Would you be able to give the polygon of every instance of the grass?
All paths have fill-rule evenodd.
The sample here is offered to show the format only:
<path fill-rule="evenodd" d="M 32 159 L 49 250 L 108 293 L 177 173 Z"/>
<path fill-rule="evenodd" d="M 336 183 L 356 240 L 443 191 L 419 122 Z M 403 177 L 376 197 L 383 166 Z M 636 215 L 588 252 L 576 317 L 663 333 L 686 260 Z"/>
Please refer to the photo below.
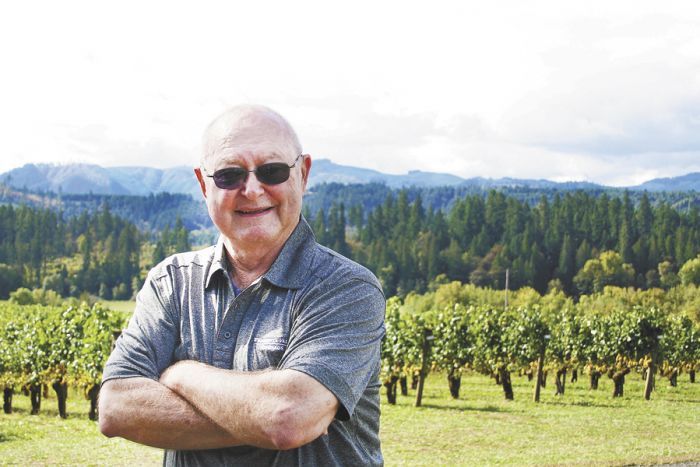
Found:
<path fill-rule="evenodd" d="M 98 301 L 102 304 L 108 309 L 120 312 L 128 313 L 129 315 L 133 313 L 136 304 L 135 300 L 107 300 L 99 299 Z M 0 300 L 0 304 L 4 304 L 9 303 L 9 300 Z"/>
<path fill-rule="evenodd" d="M 133 300 L 104 300 L 100 299 L 99 301 L 108 309 L 112 310 L 126 313 L 130 314 L 134 312 L 134 309 L 137 303 Z"/>
<path fill-rule="evenodd" d="M 65 420 L 58 417 L 55 397 L 43 399 L 40 415 L 29 415 L 30 403 L 28 397 L 16 394 L 13 399 L 13 414 L 0 413 L 0 464 L 19 465 L 35 464 L 54 465 L 154 465 L 162 463 L 162 450 L 141 446 L 122 439 L 109 439 L 99 433 L 96 422 L 88 420 L 89 402 L 76 392 L 71 390 L 67 405 L 69 417 Z"/>
<path fill-rule="evenodd" d="M 473 375 L 464 378 L 459 400 L 450 400 L 446 387 L 446 378 L 439 375 L 430 375 L 421 408 L 412 407 L 413 397 L 400 397 L 396 406 L 382 405 L 381 436 L 387 465 L 466 465 L 503 464 L 530 465 L 649 464 L 700 460 L 700 384 L 690 385 L 685 378 L 676 388 L 669 387 L 667 380 L 660 380 L 650 402 L 642 399 L 643 383 L 638 375 L 628 375 L 623 399 L 612 399 L 612 381 L 601 378 L 599 391 L 588 391 L 586 377 L 573 384 L 568 383 L 564 397 L 553 396 L 553 380 L 542 392 L 541 404 L 532 402 L 532 385 L 524 378 L 514 378 L 515 401 L 504 401 L 501 387 L 481 376 Z"/>
<path fill-rule="evenodd" d="M 459 400 L 450 400 L 444 376 L 432 374 L 428 379 L 421 409 L 413 407 L 414 391 L 407 397 L 399 396 L 397 406 L 389 406 L 382 399 L 381 436 L 386 465 L 602 465 L 654 464 L 700 460 L 700 383 L 689 384 L 686 375 L 682 376 L 676 389 L 669 387 L 667 380 L 660 380 L 650 402 L 642 399 L 642 381 L 638 375 L 628 375 L 623 399 L 611 399 L 612 385 L 609 379 L 601 378 L 599 391 L 588 391 L 585 376 L 576 383 L 567 383 L 565 397 L 554 397 L 553 380 L 543 391 L 541 404 L 531 402 L 532 385 L 524 378 L 514 377 L 515 401 L 505 401 L 500 387 L 487 378 L 477 375 L 464 376 Z M 0 464 L 48 464 L 157 465 L 161 463 L 161 451 L 118 439 L 107 439 L 100 435 L 94 422 L 87 420 L 87 402 L 72 393 L 68 403 L 69 419 L 58 419 L 54 398 L 43 401 L 41 415 L 30 416 L 28 397 L 15 395 L 15 414 L 0 414 Z"/>

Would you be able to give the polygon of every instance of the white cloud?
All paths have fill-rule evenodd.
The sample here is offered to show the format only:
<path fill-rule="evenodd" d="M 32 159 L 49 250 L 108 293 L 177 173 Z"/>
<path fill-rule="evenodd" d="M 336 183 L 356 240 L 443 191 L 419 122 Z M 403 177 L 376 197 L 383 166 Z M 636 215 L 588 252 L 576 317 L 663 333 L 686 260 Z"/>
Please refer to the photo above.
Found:
<path fill-rule="evenodd" d="M 210 1 L 195 5 L 175 2 L 16 2 L 3 7 L 0 16 L 0 52 L 4 72 L 0 86 L 0 124 L 2 129 L 0 172 L 27 162 L 85 161 L 109 165 L 145 164 L 162 167 L 195 162 L 200 135 L 206 123 L 229 104 L 258 101 L 278 109 L 296 125 L 307 152 L 339 162 L 399 173 L 415 168 L 472 176 L 580 179 L 619 184 L 635 184 L 647 177 L 677 175 L 699 169 L 700 151 L 700 10 L 694 2 L 595 1 L 582 3 L 497 1 L 488 3 L 446 2 L 427 3 L 358 1 L 348 4 L 315 1 L 239 3 Z"/>
<path fill-rule="evenodd" d="M 573 22 L 570 31 L 572 45 L 551 50 L 546 55 L 552 69 L 547 85 L 514 102 L 501 125 L 504 136 L 511 141 L 542 146 L 564 151 L 584 151 L 599 154 L 629 154 L 688 151 L 700 151 L 700 51 L 696 37 L 697 21 L 672 20 L 664 16 L 646 16 L 635 20 L 626 19 Z"/>

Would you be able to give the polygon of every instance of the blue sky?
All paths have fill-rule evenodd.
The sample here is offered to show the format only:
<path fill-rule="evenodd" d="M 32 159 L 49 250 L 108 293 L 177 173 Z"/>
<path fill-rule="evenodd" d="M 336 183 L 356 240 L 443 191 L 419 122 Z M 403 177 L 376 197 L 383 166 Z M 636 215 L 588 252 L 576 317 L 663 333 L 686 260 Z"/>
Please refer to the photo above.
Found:
<path fill-rule="evenodd" d="M 157 2 L 14 2 L 0 6 L 0 56 L 4 64 L 0 85 L 0 122 L 2 128 L 0 172 L 31 162 L 89 162 L 106 166 L 141 165 L 164 167 L 197 163 L 200 135 L 206 124 L 227 106 L 243 102 L 264 103 L 283 113 L 297 129 L 306 153 L 340 163 L 400 174 L 415 169 L 471 176 L 586 180 L 620 186 L 636 184 L 652 178 L 700 171 L 700 5 L 690 1 L 656 2 L 623 0 L 579 2 L 542 1 L 446 2 Z"/>

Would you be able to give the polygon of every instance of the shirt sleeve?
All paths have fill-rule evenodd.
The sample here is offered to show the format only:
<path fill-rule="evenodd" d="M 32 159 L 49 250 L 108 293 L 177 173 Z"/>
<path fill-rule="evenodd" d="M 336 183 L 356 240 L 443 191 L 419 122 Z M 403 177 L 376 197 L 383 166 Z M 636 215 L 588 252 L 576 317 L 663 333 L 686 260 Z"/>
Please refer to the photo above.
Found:
<path fill-rule="evenodd" d="M 303 372 L 319 381 L 336 396 L 341 406 L 336 417 L 344 421 L 349 418 L 372 378 L 376 378 L 379 366 L 381 341 L 384 334 L 385 299 L 378 286 L 362 279 L 353 279 L 336 286 L 322 284 L 307 294 L 301 301 L 292 326 L 287 348 L 279 365 L 279 369 L 291 369 Z"/>
<path fill-rule="evenodd" d="M 105 366 L 102 382 L 112 379 L 136 377 L 145 377 L 157 380 L 162 372 L 170 365 L 178 336 L 178 328 L 174 323 L 172 312 L 173 306 L 164 296 L 159 287 L 159 280 L 152 270 L 136 298 L 136 307 L 127 327 L 116 341 L 115 346 Z"/>

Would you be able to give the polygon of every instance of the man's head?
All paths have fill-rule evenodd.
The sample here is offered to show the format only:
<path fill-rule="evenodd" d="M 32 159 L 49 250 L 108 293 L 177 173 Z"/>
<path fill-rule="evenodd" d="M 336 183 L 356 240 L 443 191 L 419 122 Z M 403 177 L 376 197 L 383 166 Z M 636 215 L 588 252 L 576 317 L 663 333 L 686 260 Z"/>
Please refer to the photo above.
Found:
<path fill-rule="evenodd" d="M 229 109 L 214 120 L 205 131 L 200 167 L 195 169 L 211 218 L 223 235 L 229 249 L 251 252 L 260 250 L 281 248 L 297 224 L 301 210 L 302 199 L 312 161 L 308 155 L 301 156 L 301 145 L 291 125 L 279 114 L 264 106 L 243 105 Z M 283 163 L 291 167 L 288 180 L 280 183 L 260 175 L 267 183 L 261 182 L 253 171 L 266 163 Z M 243 183 L 230 189 L 220 188 L 215 182 L 213 177 L 219 170 L 240 168 L 250 172 Z M 219 172 L 219 182 L 223 179 L 227 172 Z"/>

